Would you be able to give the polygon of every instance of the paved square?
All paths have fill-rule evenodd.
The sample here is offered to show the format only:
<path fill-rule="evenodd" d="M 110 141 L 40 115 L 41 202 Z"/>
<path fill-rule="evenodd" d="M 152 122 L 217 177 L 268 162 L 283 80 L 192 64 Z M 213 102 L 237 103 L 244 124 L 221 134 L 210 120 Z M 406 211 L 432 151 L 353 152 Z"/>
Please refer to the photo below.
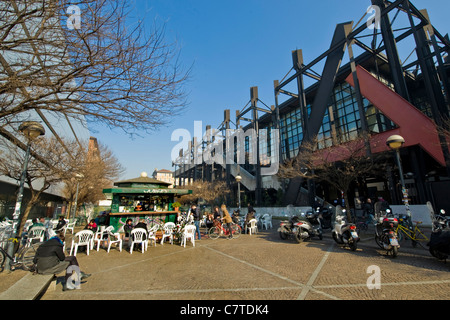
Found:
<path fill-rule="evenodd" d="M 328 229 L 323 240 L 314 239 L 297 245 L 293 240 L 281 240 L 275 228 L 253 235 L 241 235 L 238 239 L 228 240 L 222 237 L 215 241 L 204 237 L 193 248 L 191 242 L 185 247 L 169 244 L 150 246 L 147 252 L 134 251 L 132 255 L 125 250 L 121 252 L 113 248 L 109 254 L 104 250 L 94 251 L 88 256 L 84 252 L 77 255 L 82 270 L 92 275 L 81 289 L 63 292 L 59 283 L 55 290 L 48 290 L 42 300 L 79 299 L 99 300 L 106 299 L 192 300 L 338 300 L 359 299 L 363 300 L 436 299 L 450 299 L 450 265 L 436 259 L 423 248 L 414 248 L 406 241 L 401 248 L 397 258 L 388 257 L 376 244 L 370 231 L 363 235 L 357 251 L 353 252 L 334 243 Z M 367 282 L 372 273 L 367 272 L 369 266 L 379 266 L 381 289 L 368 289 Z"/>

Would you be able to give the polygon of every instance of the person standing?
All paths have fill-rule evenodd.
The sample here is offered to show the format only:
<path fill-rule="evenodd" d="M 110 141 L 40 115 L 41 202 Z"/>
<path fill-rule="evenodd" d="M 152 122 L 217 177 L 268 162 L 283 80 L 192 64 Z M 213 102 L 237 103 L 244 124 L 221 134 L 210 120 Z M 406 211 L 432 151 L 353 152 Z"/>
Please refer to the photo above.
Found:
<path fill-rule="evenodd" d="M 214 217 L 214 219 L 217 220 L 221 220 L 222 218 L 222 213 L 217 205 L 216 207 L 215 205 L 214 209 L 214 213 L 213 211 Z"/>
<path fill-rule="evenodd" d="M 374 207 L 371 198 L 367 198 L 367 199 L 363 206 L 363 216 L 365 217 L 367 225 L 368 224 L 374 222 L 375 218 L 374 217 Z"/>
<path fill-rule="evenodd" d="M 225 204 L 222 204 L 221 206 L 221 210 L 223 215 L 223 219 L 222 217 L 223 222 L 226 226 L 227 230 L 228 228 L 229 235 L 228 239 L 233 239 L 231 227 L 232 219 L 227 209 Z"/>
<path fill-rule="evenodd" d="M 193 217 L 194 221 L 194 224 L 196 228 L 197 240 L 201 240 L 200 227 L 200 221 L 203 219 L 200 207 L 194 204 L 191 208 L 191 213 Z M 195 238 L 195 235 L 194 236 Z"/>

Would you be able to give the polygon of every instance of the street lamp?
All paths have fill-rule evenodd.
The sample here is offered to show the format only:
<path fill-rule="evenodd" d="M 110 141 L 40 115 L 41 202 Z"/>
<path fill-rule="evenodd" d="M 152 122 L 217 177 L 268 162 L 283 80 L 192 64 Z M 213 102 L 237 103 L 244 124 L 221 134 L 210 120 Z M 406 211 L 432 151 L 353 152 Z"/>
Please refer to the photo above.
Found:
<path fill-rule="evenodd" d="M 399 149 L 404 145 L 405 141 L 403 137 L 399 135 L 393 135 L 386 139 L 386 145 L 388 146 L 395 151 L 396 159 L 399 170 L 400 178 L 401 183 L 402 187 L 403 202 L 404 202 L 408 216 L 411 216 L 409 206 L 408 194 L 408 190 L 406 188 L 405 182 L 404 180 L 402 164 L 401 162 L 400 153 Z"/>
<path fill-rule="evenodd" d="M 29 160 L 31 144 L 34 139 L 40 136 L 45 134 L 45 130 L 43 126 L 39 123 L 34 121 L 27 121 L 22 123 L 19 127 L 19 131 L 24 134 L 27 139 L 27 148 L 20 180 L 19 189 L 15 206 L 15 210 L 13 216 L 13 224 L 11 238 L 16 238 L 18 233 L 18 227 L 20 220 L 21 206 L 23 197 L 24 185 L 28 164 Z M 10 243 L 8 248 L 8 252 L 12 257 L 14 250 L 14 245 Z M 8 271 L 10 270 L 9 261 L 6 261 L 6 266 L 5 266 Z"/>
<path fill-rule="evenodd" d="M 242 177 L 238 174 L 235 178 L 238 184 L 238 207 L 240 213 L 241 207 L 240 190 L 240 182 L 242 179 Z"/>
<path fill-rule="evenodd" d="M 75 202 L 73 213 L 73 218 L 77 217 L 76 216 L 77 204 L 78 199 L 79 183 L 84 177 L 84 175 L 82 174 L 77 173 L 76 175 L 75 173 L 75 178 L 77 181 L 76 193 Z"/>

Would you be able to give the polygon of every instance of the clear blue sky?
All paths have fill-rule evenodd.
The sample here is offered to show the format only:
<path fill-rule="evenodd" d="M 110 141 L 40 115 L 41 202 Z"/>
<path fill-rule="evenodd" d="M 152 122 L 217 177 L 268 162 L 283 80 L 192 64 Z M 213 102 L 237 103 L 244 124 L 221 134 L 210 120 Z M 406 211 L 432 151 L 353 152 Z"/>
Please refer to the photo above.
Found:
<path fill-rule="evenodd" d="M 136 19 L 144 19 L 150 28 L 155 21 L 166 24 L 166 37 L 169 42 L 176 41 L 181 50 L 181 61 L 187 67 L 193 65 L 191 78 L 186 88 L 190 93 L 188 99 L 190 104 L 185 114 L 174 119 L 171 125 L 142 138 L 131 139 L 119 130 L 96 128 L 97 132 L 91 133 L 102 143 L 107 145 L 127 170 L 122 178 L 136 178 L 143 170 L 151 174 L 155 168 L 173 170 L 170 157 L 172 149 L 177 143 L 170 140 L 172 132 L 178 128 L 188 129 L 193 135 L 194 121 L 203 121 L 203 128 L 209 123 L 214 129 L 222 122 L 224 109 L 231 109 L 232 120 L 237 109 L 242 109 L 250 98 L 249 91 L 251 86 L 259 86 L 259 98 L 269 106 L 274 104 L 273 79 L 281 80 L 292 66 L 291 51 L 302 48 L 305 62 L 311 61 L 329 48 L 336 24 L 351 21 L 358 22 L 370 4 L 370 0 L 327 0 L 313 1 L 291 0 L 226 0 L 129 0 L 130 5 L 134 8 Z M 450 0 L 411 0 L 418 9 L 426 8 L 435 27 L 444 35 L 450 31 Z"/>

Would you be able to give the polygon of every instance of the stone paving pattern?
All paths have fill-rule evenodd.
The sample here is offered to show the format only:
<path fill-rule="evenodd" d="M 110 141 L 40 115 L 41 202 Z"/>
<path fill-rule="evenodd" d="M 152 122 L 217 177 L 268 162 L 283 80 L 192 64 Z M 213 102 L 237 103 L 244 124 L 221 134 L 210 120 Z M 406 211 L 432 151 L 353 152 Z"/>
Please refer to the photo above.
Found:
<path fill-rule="evenodd" d="M 83 252 L 76 254 L 82 270 L 93 275 L 82 286 L 81 290 L 62 291 L 62 284 L 57 284 L 55 290 L 49 290 L 42 296 L 42 300 L 70 300 L 74 299 L 99 300 L 139 299 L 152 300 L 360 300 L 429 300 L 450 299 L 450 265 L 433 258 L 425 248 L 413 248 L 407 241 L 401 246 L 397 259 L 389 256 L 375 244 L 372 230 L 361 235 L 362 239 L 355 253 L 334 243 L 328 229 L 322 241 L 317 239 L 299 244 L 291 240 L 281 240 L 276 231 L 276 220 L 274 220 L 274 229 L 261 231 L 255 235 L 242 235 L 237 239 L 228 240 L 224 238 L 213 240 L 204 237 L 193 246 L 189 241 L 186 248 L 168 243 L 151 246 L 144 254 L 136 250 L 131 255 L 125 248 L 122 252 L 112 247 L 110 254 L 103 249 L 91 251 L 89 257 Z M 369 289 L 366 284 L 370 274 L 366 270 L 372 264 L 381 268 L 381 289 Z M 0 291 L 4 290 L 25 272 L 18 270 L 10 274 L 0 273 Z M 67 242 L 70 247 L 70 235 Z"/>

